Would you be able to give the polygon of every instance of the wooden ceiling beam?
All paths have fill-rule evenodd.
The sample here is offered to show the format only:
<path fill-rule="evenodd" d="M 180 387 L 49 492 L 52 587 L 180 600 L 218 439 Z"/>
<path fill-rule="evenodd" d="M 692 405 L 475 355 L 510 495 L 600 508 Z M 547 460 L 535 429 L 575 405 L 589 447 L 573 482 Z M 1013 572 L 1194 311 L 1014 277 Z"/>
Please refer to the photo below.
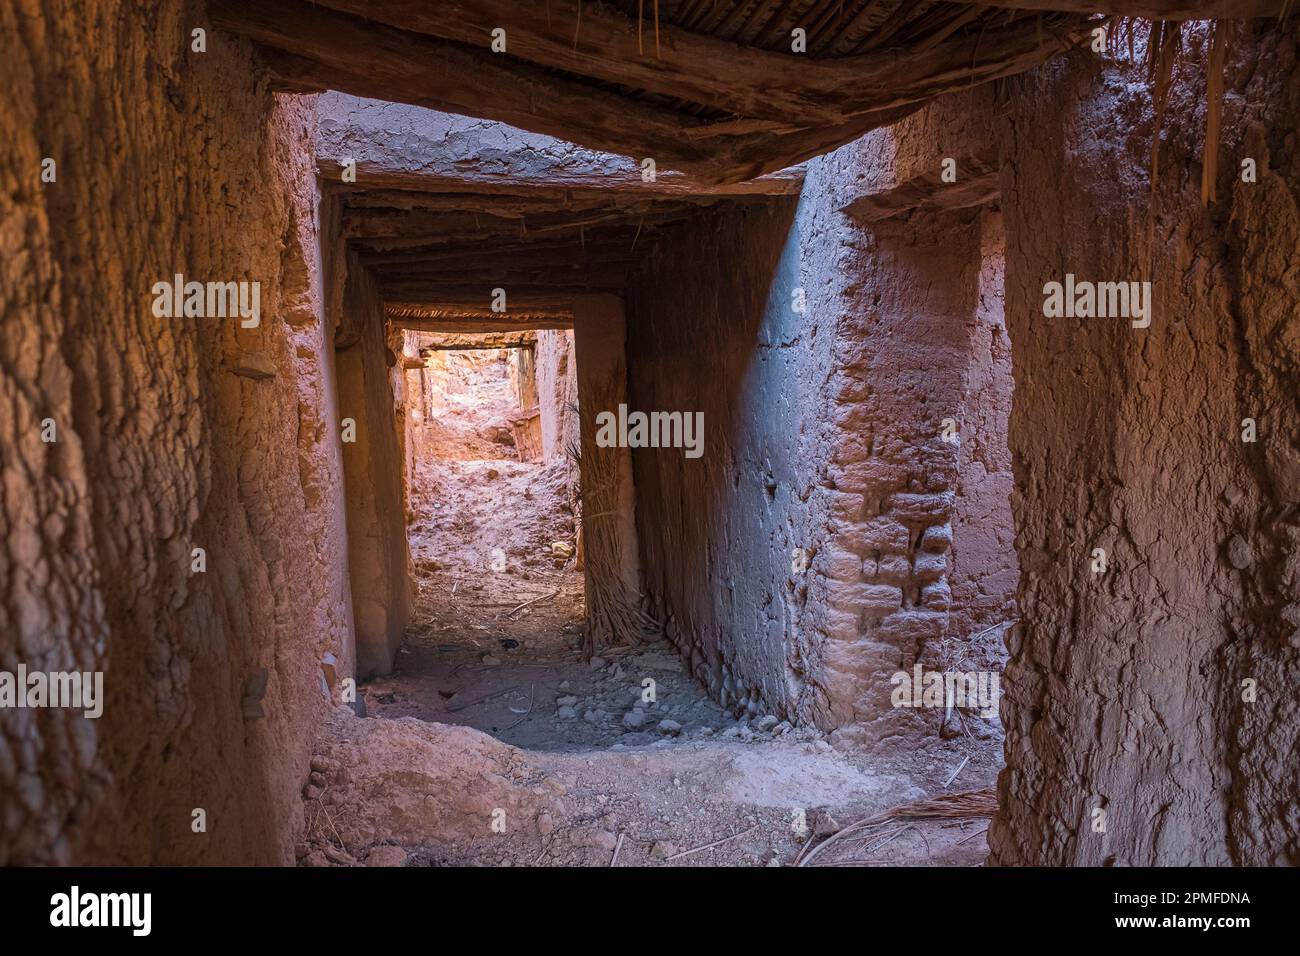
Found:
<path fill-rule="evenodd" d="M 1000 196 L 999 165 L 994 154 L 962 156 L 956 162 L 961 175 L 956 183 L 944 183 L 937 171 L 927 171 L 888 189 L 862 196 L 844 208 L 845 213 L 864 221 L 875 222 L 907 215 L 915 211 L 949 212 L 997 202 Z"/>
<path fill-rule="evenodd" d="M 454 248 L 440 253 L 389 253 L 374 255 L 361 254 L 359 260 L 361 265 L 378 269 L 416 265 L 434 271 L 461 269 L 467 272 L 498 267 L 504 262 L 531 268 L 546 267 L 561 268 L 609 263 L 633 263 L 639 259 L 638 253 L 630 248 L 630 242 L 614 244 L 603 242 L 589 244 L 584 248 L 575 243 L 548 245 L 538 248 L 506 244 L 493 245 L 489 248 Z"/>
<path fill-rule="evenodd" d="M 493 28 L 506 28 L 508 56 L 566 72 L 694 102 L 752 119 L 770 120 L 798 127 L 843 123 L 863 110 L 885 108 L 892 103 L 879 101 L 882 93 L 929 73 L 924 50 L 892 49 L 865 55 L 822 59 L 749 47 L 668 25 L 661 25 L 660 52 L 639 53 L 635 21 L 587 3 L 583 8 L 575 45 L 578 0 L 548 0 L 547 5 L 507 0 L 319 0 L 325 6 L 384 23 L 399 30 L 449 40 L 487 51 Z M 997 31 L 987 31 L 984 39 L 997 40 Z"/>
<path fill-rule="evenodd" d="M 536 336 L 533 330 L 525 330 L 471 334 L 446 334 L 435 340 L 420 343 L 419 348 L 421 352 L 524 348 L 536 347 Z M 413 367 L 420 368 L 424 367 L 424 361 L 415 358 Z"/>
<path fill-rule="evenodd" d="M 482 288 L 483 301 L 489 305 L 493 289 L 504 288 L 508 293 L 514 288 L 559 290 L 592 288 L 620 289 L 624 286 L 628 271 L 628 263 L 604 263 L 578 267 L 488 267 L 478 271 L 425 268 L 421 264 L 389 266 L 371 271 L 381 286 L 402 282 L 426 282 L 430 285 Z"/>
<path fill-rule="evenodd" d="M 463 284 L 430 282 L 418 280 L 400 280 L 378 284 L 384 301 L 426 303 L 433 307 L 477 311 L 509 319 L 512 312 L 530 312 L 550 310 L 571 311 L 574 296 L 596 292 L 620 292 L 621 288 L 594 287 L 584 288 L 564 288 L 521 286 L 507 288 L 506 313 L 491 313 L 493 284 Z"/>
<path fill-rule="evenodd" d="M 784 196 L 797 196 L 801 190 L 806 170 L 803 166 L 793 165 L 754 179 L 741 182 L 718 182 L 693 176 L 676 170 L 659 170 L 655 183 L 645 183 L 639 174 L 622 176 L 587 174 L 566 179 L 562 170 L 548 181 L 540 175 L 481 174 L 448 164 L 446 170 L 396 171 L 380 163 L 356 161 L 356 183 L 342 183 L 342 166 L 333 158 L 319 156 L 318 174 L 330 187 L 344 193 L 354 190 L 385 189 L 408 191 L 462 192 L 479 194 L 514 193 L 522 188 L 538 196 L 565 197 L 639 195 L 643 196 L 716 198 Z M 695 126 L 682 134 L 687 137 L 709 139 L 707 126 Z"/>
<path fill-rule="evenodd" d="M 506 318 L 486 310 L 429 305 L 421 303 L 388 304 L 385 314 L 389 325 L 395 328 L 439 334 L 467 334 L 512 333 L 537 330 L 564 330 L 573 328 L 571 304 L 561 309 L 545 309 L 528 312 L 520 311 Z"/>
<path fill-rule="evenodd" d="M 946 41 L 928 52 L 929 65 L 900 66 L 896 77 L 886 90 L 887 107 L 863 113 L 840 126 L 814 128 L 783 136 L 751 136 L 734 142 L 725 160 L 726 175 L 742 178 L 761 175 L 771 170 L 804 162 L 879 128 L 897 122 L 924 106 L 930 99 L 950 89 L 963 74 L 972 85 L 1023 72 L 1043 62 L 1061 48 L 1061 41 L 1049 30 L 1039 30 L 1031 18 L 1000 31 L 990 31 L 979 37 Z M 1071 34 L 1066 38 L 1074 43 L 1083 39 L 1083 33 Z"/>
<path fill-rule="evenodd" d="M 486 45 L 478 49 L 339 13 L 299 0 L 209 0 L 208 15 L 215 26 L 243 35 L 261 45 L 269 67 L 284 80 L 321 90 L 335 89 L 361 96 L 400 101 L 437 110 L 485 117 L 624 155 L 655 156 L 664 166 L 688 171 L 703 166 L 707 152 L 690 144 L 683 132 L 690 124 L 680 116 L 577 81 L 557 77 L 522 62 L 491 53 Z"/>
<path fill-rule="evenodd" d="M 1296 13 L 1298 8 L 1293 0 L 944 0 L 949 3 L 976 4 L 993 8 L 1043 12 L 1116 15 L 1156 20 L 1171 20 L 1280 18 L 1288 9 Z"/>

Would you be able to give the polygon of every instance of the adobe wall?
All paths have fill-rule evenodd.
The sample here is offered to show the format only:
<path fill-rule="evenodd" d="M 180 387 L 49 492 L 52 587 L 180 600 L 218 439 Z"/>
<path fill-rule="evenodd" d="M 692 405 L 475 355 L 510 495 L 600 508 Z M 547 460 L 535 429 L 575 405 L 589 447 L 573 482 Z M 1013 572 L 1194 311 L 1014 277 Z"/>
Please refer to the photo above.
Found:
<path fill-rule="evenodd" d="M 1011 343 L 1004 321 L 1004 228 L 1001 213 L 991 211 L 980 220 L 980 266 L 977 307 L 971 317 L 970 357 L 961 412 L 957 417 L 958 475 L 953 514 L 950 583 L 952 598 L 948 633 L 966 642 L 968 653 L 962 670 L 975 666 L 1000 670 L 1006 657 L 1003 633 L 1017 618 L 1015 595 L 1019 574 L 1015 551 L 1011 501 L 1014 484 L 1011 456 L 1007 444 L 1007 428 L 1013 393 Z"/>
<path fill-rule="evenodd" d="M 953 632 L 949 555 L 959 491 L 959 443 L 942 440 L 944 418 L 962 420 L 987 386 L 973 370 L 978 326 L 992 322 L 993 302 L 980 307 L 984 215 L 979 209 L 933 210 L 874 221 L 850 214 L 864 198 L 889 204 L 920 189 L 947 154 L 967 159 L 987 152 L 991 103 L 987 92 L 948 98 L 896 125 L 811 162 L 798 208 L 710 213 L 664 237 L 628 287 L 632 407 L 648 411 L 701 410 L 706 422 L 705 455 L 695 462 L 676 451 L 634 451 L 639 529 L 647 590 L 695 674 L 727 705 L 819 724 L 844 745 L 870 746 L 938 732 L 941 714 L 892 707 L 890 676 L 917 663 L 939 666 L 941 642 Z M 999 442 L 976 418 L 960 424 L 974 448 Z"/>
<path fill-rule="evenodd" d="M 275 99 L 258 79 L 247 49 L 208 31 L 206 53 L 190 52 L 190 30 L 205 23 L 200 4 L 140 6 L 98 0 L 53 0 L 38 7 L 0 2 L 0 78 L 7 93 L 0 114 L 0 252 L 7 270 L 0 286 L 0 455 L 5 483 L 0 505 L 0 670 L 104 670 L 106 703 L 97 722 L 69 709 L 4 709 L 0 719 L 0 863 L 289 863 L 301 818 L 311 732 L 328 706 L 320 685 L 327 654 L 344 669 L 352 624 L 343 557 L 333 545 L 341 530 L 339 449 L 333 425 L 317 254 L 314 171 L 307 157 L 315 126 L 310 99 Z M 151 286 L 180 272 L 189 280 L 261 282 L 261 325 L 246 329 L 230 318 L 155 318 Z M 57 160 L 57 182 L 41 183 L 41 160 Z M 41 422 L 50 417 L 58 430 L 55 444 L 41 442 Z M 206 572 L 191 572 L 194 547 L 206 548 Z M 206 810 L 206 833 L 193 832 L 194 809 Z"/>
<path fill-rule="evenodd" d="M 538 330 L 535 349 L 537 385 L 541 410 L 541 427 L 544 459 L 550 462 L 569 456 L 571 450 L 578 449 L 579 433 L 576 361 L 574 354 L 574 338 L 572 330 Z"/>
<path fill-rule="evenodd" d="M 786 664 L 805 671 L 798 646 L 787 649 L 785 639 L 803 612 L 803 582 L 791 573 L 791 549 L 807 545 L 815 526 L 804 503 L 815 482 L 804 466 L 815 459 L 818 382 L 825 377 L 829 345 L 826 326 L 808 325 L 789 308 L 797 274 L 797 241 L 788 237 L 795 217 L 790 207 L 710 212 L 665 234 L 629 284 L 628 296 L 629 405 L 632 410 L 704 413 L 703 457 L 687 459 L 683 449 L 638 449 L 633 452 L 643 575 L 652 610 L 697 677 L 724 706 L 794 714 L 802 691 Z"/>
<path fill-rule="evenodd" d="M 1300 61 L 1300 33 L 1290 32 L 1240 38 L 1230 58 L 1217 201 L 1206 211 L 1200 205 L 1205 96 L 1203 33 L 1191 31 L 1164 122 L 1153 238 L 1148 232 L 1152 111 L 1144 67 L 1079 53 L 1026 79 L 1001 129 L 1007 145 L 1002 174 L 1007 243 L 1007 321 L 1014 344 L 1015 396 L 1009 439 L 1015 462 L 1021 625 L 1010 635 L 1003 707 L 1007 765 L 1000 782 L 1000 812 L 990 830 L 991 860 L 1003 864 L 1300 864 L 1300 824 L 1294 804 L 1300 727 L 1300 549 L 1300 418 L 1297 414 L 1300 287 L 1294 252 L 1300 245 Z M 1070 273 L 1089 281 L 1150 280 L 1155 314 L 1145 330 L 1122 318 L 1044 318 L 1044 284 Z M 1257 420 L 1258 440 L 1242 442 L 1242 420 Z M 1242 182 L 1242 160 L 1257 162 L 1258 182 Z M 1093 573 L 1093 550 L 1106 553 L 1105 572 Z"/>

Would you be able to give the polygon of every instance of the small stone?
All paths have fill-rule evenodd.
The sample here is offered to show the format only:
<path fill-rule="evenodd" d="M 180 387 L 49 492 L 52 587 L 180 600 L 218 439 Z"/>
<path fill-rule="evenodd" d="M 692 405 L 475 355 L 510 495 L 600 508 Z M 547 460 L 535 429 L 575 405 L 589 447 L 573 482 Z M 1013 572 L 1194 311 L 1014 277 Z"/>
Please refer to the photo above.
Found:
<path fill-rule="evenodd" d="M 372 848 L 364 863 L 368 867 L 379 867 L 388 868 L 405 866 L 409 855 L 403 848 L 398 846 L 383 845 Z"/>
<path fill-rule="evenodd" d="M 482 664 L 489 666 L 495 666 L 501 664 L 501 660 L 498 658 L 490 654 L 485 654 L 481 660 Z"/>
<path fill-rule="evenodd" d="M 734 738 L 740 736 L 740 729 L 739 725 L 733 725 L 726 728 L 723 732 L 722 736 L 730 738 Z"/>
<path fill-rule="evenodd" d="M 589 667 L 593 670 L 597 670 L 605 667 L 607 663 L 605 659 L 598 656 L 593 656 L 589 662 Z"/>
<path fill-rule="evenodd" d="M 622 722 L 626 728 L 633 729 L 640 728 L 645 723 L 646 715 L 639 709 L 635 708 L 624 714 Z"/>
<path fill-rule="evenodd" d="M 760 732 L 766 732 L 778 725 L 779 719 L 772 715 L 766 715 L 759 718 L 755 723 L 756 730 Z"/>
<path fill-rule="evenodd" d="M 818 837 L 829 836 L 837 832 L 841 829 L 837 822 L 825 807 L 819 807 L 813 809 L 810 815 L 809 824 L 813 836 Z"/>
<path fill-rule="evenodd" d="M 571 719 L 576 718 L 577 714 L 576 709 L 571 706 L 566 705 L 558 708 L 556 715 L 558 719 Z"/>
<path fill-rule="evenodd" d="M 330 844 L 326 844 L 323 848 L 324 854 L 332 863 L 343 866 L 355 866 L 358 862 L 351 854 Z"/>
<path fill-rule="evenodd" d="M 323 788 L 318 786 L 309 784 L 304 790 L 304 797 L 308 800 L 313 800 L 318 798 L 323 792 Z"/>
<path fill-rule="evenodd" d="M 1253 551 L 1247 541 L 1239 535 L 1234 535 L 1229 541 L 1227 547 L 1227 556 L 1229 563 L 1234 569 L 1243 570 L 1249 567 L 1253 562 Z"/>
<path fill-rule="evenodd" d="M 607 830 L 595 828 L 580 828 L 573 831 L 570 835 L 571 842 L 576 846 L 593 848 L 610 851 L 614 850 L 617 844 L 617 838 L 615 834 Z"/>
<path fill-rule="evenodd" d="M 752 741 L 755 735 L 752 729 L 747 725 L 739 725 L 738 732 L 741 739 L 746 742 Z"/>
<path fill-rule="evenodd" d="M 675 736 L 681 733 L 682 729 L 682 725 L 674 720 L 667 719 L 659 721 L 658 728 L 661 733 Z"/>
<path fill-rule="evenodd" d="M 679 851 L 677 847 L 673 844 L 665 841 L 656 841 L 651 850 L 651 854 L 652 858 L 663 860 L 676 855 Z"/>
<path fill-rule="evenodd" d="M 772 729 L 773 736 L 781 736 L 789 732 L 793 729 L 792 725 L 787 721 L 782 721 Z"/>
<path fill-rule="evenodd" d="M 578 701 L 578 697 L 573 695 L 566 695 L 556 699 L 556 704 L 561 707 L 568 706 L 574 706 Z"/>
<path fill-rule="evenodd" d="M 548 813 L 543 813 L 538 816 L 536 821 L 538 832 L 544 836 L 551 834 L 555 828 L 555 824 L 552 816 Z"/>

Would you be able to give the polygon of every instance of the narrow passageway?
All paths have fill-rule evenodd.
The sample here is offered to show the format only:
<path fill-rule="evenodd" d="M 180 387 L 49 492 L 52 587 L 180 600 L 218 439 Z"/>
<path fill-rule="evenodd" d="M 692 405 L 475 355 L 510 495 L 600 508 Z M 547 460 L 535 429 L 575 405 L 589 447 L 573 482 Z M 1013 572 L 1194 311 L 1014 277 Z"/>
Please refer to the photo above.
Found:
<path fill-rule="evenodd" d="M 1300 751 L 1300 530 L 1295 248 L 1300 247 L 1300 6 L 1291 0 L 934 0 L 720 0 L 401 3 L 390 0 L 190 0 L 176 5 L 97 0 L 0 1 L 0 74 L 8 79 L 0 170 L 0 473 L 0 795 L 0 864 L 472 864 L 1188 866 L 1300 864 L 1293 755 Z"/>
<path fill-rule="evenodd" d="M 583 570 L 579 548 L 581 450 L 576 444 L 571 333 L 524 333 L 516 348 L 475 349 L 477 344 L 501 344 L 500 337 L 409 333 L 404 336 L 403 420 L 407 447 L 409 529 L 415 591 L 412 617 L 390 673 L 363 684 L 371 754 L 408 746 L 426 730 L 401 719 L 474 728 L 523 751 L 568 811 L 563 827 L 541 808 L 538 834 L 484 834 L 475 840 L 429 840 L 429 833 L 391 828 L 356 832 L 347 805 L 315 816 L 313 858 L 345 863 L 348 845 L 376 844 L 416 865 L 490 864 L 607 865 L 616 853 L 624 865 L 785 865 L 795 862 L 808 841 L 900 805 L 912 805 L 920 818 L 881 818 L 823 854 L 818 863 L 971 865 L 986 853 L 983 835 L 998 758 L 995 744 L 966 733 L 959 742 L 937 742 L 928 758 L 891 761 L 837 752 L 820 732 L 734 701 L 724 709 L 690 673 L 677 648 L 662 634 L 645 635 L 637 644 L 605 646 L 595 657 L 584 650 Z M 360 757 L 346 748 L 323 764 L 335 774 Z M 924 798 L 972 792 L 977 794 L 927 808 Z"/>
<path fill-rule="evenodd" d="M 569 367 L 559 379 L 542 376 L 551 394 L 538 395 L 534 335 L 522 349 L 439 348 L 448 338 L 417 334 L 413 345 L 421 364 L 407 369 L 408 519 L 415 588 L 414 611 L 392 673 L 364 684 L 367 713 L 382 717 L 408 716 L 475 727 L 513 745 L 546 752 L 633 746 L 718 735 L 749 739 L 784 735 L 792 725 L 775 717 L 742 723 L 707 696 L 666 638 L 652 634 L 638 645 L 609 647 L 593 658 L 582 649 L 585 618 L 579 534 L 580 497 L 575 483 L 581 457 L 568 419 L 577 413 L 567 397 Z M 472 344 L 487 337 L 464 336 L 457 345 Z M 557 436 L 544 442 L 542 422 Z M 567 354 L 572 336 L 558 333 Z"/>

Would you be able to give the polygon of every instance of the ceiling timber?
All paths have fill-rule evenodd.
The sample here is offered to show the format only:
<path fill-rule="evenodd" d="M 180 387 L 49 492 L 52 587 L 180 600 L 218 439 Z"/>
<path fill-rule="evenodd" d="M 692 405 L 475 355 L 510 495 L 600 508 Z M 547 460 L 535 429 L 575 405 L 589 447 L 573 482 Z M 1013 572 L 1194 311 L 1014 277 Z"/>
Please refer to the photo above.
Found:
<path fill-rule="evenodd" d="M 1087 3 L 1056 0 L 1057 9 L 1026 11 L 994 3 L 864 0 L 499 0 L 209 0 L 209 15 L 216 26 L 247 36 L 261 48 L 265 61 L 284 88 L 334 90 L 502 122 L 618 155 L 654 159 L 656 166 L 712 183 L 740 182 L 799 163 L 910 113 L 938 94 L 1025 71 L 1085 37 L 1093 21 Z M 1146 6 L 1186 7 L 1191 0 L 1146 0 Z M 504 30 L 505 51 L 492 51 L 494 30 Z M 792 51 L 795 30 L 803 31 L 805 52 Z"/>
<path fill-rule="evenodd" d="M 524 316 L 568 317 L 575 295 L 623 292 L 629 270 L 651 250 L 663 231 L 723 201 L 733 208 L 795 200 L 784 193 L 733 196 L 713 193 L 637 196 L 624 190 L 556 190 L 518 188 L 511 192 L 445 193 L 436 188 L 420 190 L 330 182 L 325 184 L 327 200 L 337 203 L 342 234 L 360 264 L 371 272 L 389 308 L 389 321 L 406 327 L 439 328 L 457 321 L 459 331 L 511 329 Z M 492 311 L 495 289 L 505 289 L 507 314 Z"/>

